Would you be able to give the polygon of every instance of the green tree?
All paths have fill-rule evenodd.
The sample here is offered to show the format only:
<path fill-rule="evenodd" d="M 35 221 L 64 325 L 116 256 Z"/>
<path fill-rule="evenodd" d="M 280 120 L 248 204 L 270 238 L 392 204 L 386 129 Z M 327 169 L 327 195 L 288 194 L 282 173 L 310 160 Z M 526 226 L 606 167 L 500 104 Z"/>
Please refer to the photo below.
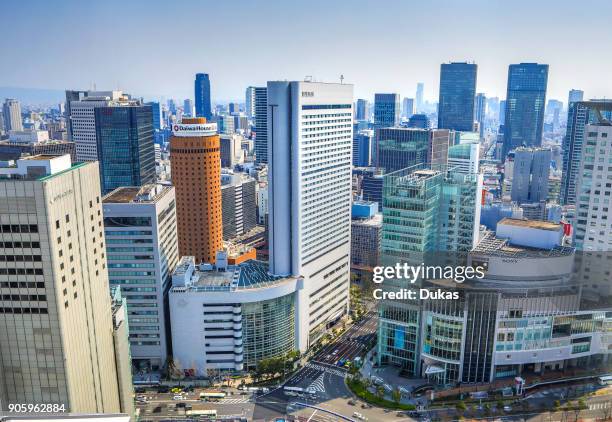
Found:
<path fill-rule="evenodd" d="M 383 386 L 378 386 L 376 390 L 376 393 L 379 398 L 382 399 L 384 398 L 385 390 Z"/>
<path fill-rule="evenodd" d="M 499 399 L 496 403 L 496 407 L 501 410 L 502 408 L 503 410 L 504 404 L 503 400 Z"/>
<path fill-rule="evenodd" d="M 401 398 L 401 394 L 398 388 L 394 388 L 391 394 L 391 396 L 392 400 L 397 404 L 400 402 Z"/>
<path fill-rule="evenodd" d="M 459 414 L 461 414 L 466 411 L 467 408 L 465 403 L 463 401 L 459 401 L 456 405 L 456 409 Z"/>

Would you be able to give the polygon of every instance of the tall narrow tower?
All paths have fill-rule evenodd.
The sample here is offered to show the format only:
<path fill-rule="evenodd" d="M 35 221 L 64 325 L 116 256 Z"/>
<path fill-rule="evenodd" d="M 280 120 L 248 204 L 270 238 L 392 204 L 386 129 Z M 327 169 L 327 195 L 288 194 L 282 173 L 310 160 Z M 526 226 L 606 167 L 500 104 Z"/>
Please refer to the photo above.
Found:
<path fill-rule="evenodd" d="M 207 123 L 205 118 L 197 117 L 195 118 L 184 118 L 180 124 L 173 125 L 173 134 L 170 141 L 172 180 L 176 190 L 178 241 L 180 256 L 194 256 L 197 262 L 214 263 L 216 252 L 222 249 L 222 224 L 220 144 L 216 123 Z"/>

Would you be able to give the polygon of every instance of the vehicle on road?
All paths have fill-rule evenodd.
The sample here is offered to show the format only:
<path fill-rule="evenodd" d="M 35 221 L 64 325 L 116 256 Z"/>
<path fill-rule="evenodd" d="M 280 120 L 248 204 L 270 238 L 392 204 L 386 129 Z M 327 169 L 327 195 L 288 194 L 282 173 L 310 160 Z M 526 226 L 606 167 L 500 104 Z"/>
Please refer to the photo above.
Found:
<path fill-rule="evenodd" d="M 505 412 L 509 412 L 512 411 L 512 407 L 507 405 L 505 405 L 504 407 L 503 405 L 503 409 Z"/>
<path fill-rule="evenodd" d="M 183 398 L 183 396 L 181 395 L 174 395 L 172 399 L 173 400 L 182 400 Z"/>
<path fill-rule="evenodd" d="M 200 393 L 200 400 L 205 401 L 218 401 L 226 397 L 226 393 L 221 391 L 206 391 Z"/>
<path fill-rule="evenodd" d="M 352 416 L 355 418 L 362 420 L 367 420 L 362 414 L 358 412 L 354 412 Z"/>
<path fill-rule="evenodd" d="M 337 355 L 339 351 L 337 348 L 336 350 L 334 350 L 332 354 L 335 355 Z"/>
<path fill-rule="evenodd" d="M 201 417 L 207 419 L 215 419 L 217 416 L 217 411 L 213 409 L 208 409 L 210 410 L 190 410 L 185 413 L 190 417 L 199 418 Z"/>
<path fill-rule="evenodd" d="M 598 377 L 598 381 L 599 385 L 612 385 L 612 375 L 609 374 L 609 375 Z"/>
<path fill-rule="evenodd" d="M 354 405 L 352 406 L 356 405 L 356 401 L 352 399 L 351 398 L 348 402 L 349 405 Z"/>

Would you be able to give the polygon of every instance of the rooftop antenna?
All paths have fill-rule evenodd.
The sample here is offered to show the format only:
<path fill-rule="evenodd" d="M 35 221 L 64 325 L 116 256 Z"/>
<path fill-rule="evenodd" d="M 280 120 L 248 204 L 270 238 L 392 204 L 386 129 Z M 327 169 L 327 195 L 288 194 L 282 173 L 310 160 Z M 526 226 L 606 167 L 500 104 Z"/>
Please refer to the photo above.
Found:
<path fill-rule="evenodd" d="M 340 76 L 340 83 L 343 84 L 344 77 L 342 73 Z"/>

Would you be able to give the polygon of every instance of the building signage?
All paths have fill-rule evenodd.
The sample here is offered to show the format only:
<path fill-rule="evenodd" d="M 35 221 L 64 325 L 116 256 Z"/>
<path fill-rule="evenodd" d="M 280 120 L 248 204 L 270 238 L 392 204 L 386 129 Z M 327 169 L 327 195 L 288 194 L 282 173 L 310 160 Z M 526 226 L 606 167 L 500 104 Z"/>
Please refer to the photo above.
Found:
<path fill-rule="evenodd" d="M 217 123 L 207 123 L 205 124 L 172 124 L 172 131 L 174 136 L 182 137 L 205 136 L 211 136 L 217 134 Z"/>

